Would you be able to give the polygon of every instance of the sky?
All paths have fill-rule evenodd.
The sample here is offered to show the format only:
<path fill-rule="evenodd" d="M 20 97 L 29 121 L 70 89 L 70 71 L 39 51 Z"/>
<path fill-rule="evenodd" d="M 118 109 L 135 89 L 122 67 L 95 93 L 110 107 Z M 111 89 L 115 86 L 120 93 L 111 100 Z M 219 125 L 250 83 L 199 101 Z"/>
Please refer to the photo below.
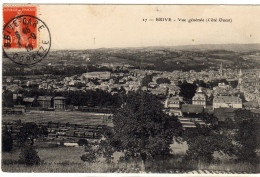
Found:
<path fill-rule="evenodd" d="M 206 44 L 255 43 L 260 43 L 260 37 L 259 33 L 260 29 L 260 6 L 230 5 L 144 5 L 37 5 L 38 17 L 46 23 L 50 30 L 52 41 L 52 49 L 82 49 L 103 48 L 126 47 L 164 46 L 192 45 L 201 44 Z M 202 18 L 205 20 L 211 18 L 215 18 L 232 19 L 232 23 L 225 22 L 195 22 L 191 23 L 178 21 L 179 18 L 186 19 Z M 171 18 L 172 22 L 166 22 L 152 21 L 144 22 L 143 19 L 154 19 L 156 18 Z"/>

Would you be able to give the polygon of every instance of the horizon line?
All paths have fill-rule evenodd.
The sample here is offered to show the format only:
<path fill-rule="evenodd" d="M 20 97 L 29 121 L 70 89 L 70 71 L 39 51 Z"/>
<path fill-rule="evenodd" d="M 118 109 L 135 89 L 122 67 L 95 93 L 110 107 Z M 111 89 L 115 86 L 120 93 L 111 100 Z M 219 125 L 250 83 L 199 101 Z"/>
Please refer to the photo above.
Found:
<path fill-rule="evenodd" d="M 260 43 L 204 43 L 200 44 L 191 44 L 175 45 L 160 45 L 162 46 L 156 45 L 139 46 L 135 47 L 131 46 L 127 47 L 104 47 L 94 48 L 78 49 L 65 48 L 63 49 L 50 49 L 53 50 L 90 50 L 107 49 L 119 49 L 136 48 L 144 48 L 161 47 L 180 47 L 191 46 L 208 45 L 260 45 Z"/>

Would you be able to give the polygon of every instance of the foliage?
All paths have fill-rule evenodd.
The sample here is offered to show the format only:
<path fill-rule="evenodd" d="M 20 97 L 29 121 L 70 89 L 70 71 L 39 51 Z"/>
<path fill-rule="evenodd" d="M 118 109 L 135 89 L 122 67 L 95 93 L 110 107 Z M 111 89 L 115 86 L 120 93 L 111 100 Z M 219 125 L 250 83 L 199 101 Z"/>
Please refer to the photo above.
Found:
<path fill-rule="evenodd" d="M 29 140 L 31 145 L 34 145 L 34 139 L 35 139 L 41 136 L 46 135 L 44 136 L 48 135 L 48 132 L 46 127 L 43 127 L 39 128 L 37 124 L 32 122 L 28 122 L 26 123 L 22 123 L 19 133 L 16 136 L 18 140 L 18 142 L 20 146 L 24 146 L 25 145 L 27 140 Z"/>
<path fill-rule="evenodd" d="M 230 156 L 234 155 L 235 153 L 234 145 L 232 144 L 232 140 L 229 136 L 225 136 L 225 134 L 221 134 L 218 130 L 214 130 L 208 127 L 202 127 L 198 125 L 197 124 L 196 128 L 186 130 L 183 137 L 187 142 L 188 144 L 188 150 L 186 155 L 186 159 L 191 160 L 197 161 L 198 162 L 211 163 L 214 159 L 213 155 L 214 151 L 226 154 Z"/>
<path fill-rule="evenodd" d="M 145 76 L 142 80 L 141 85 L 144 86 L 148 87 L 148 85 L 151 81 L 152 83 L 153 75 L 154 74 L 147 74 L 149 75 L 145 75 Z"/>
<path fill-rule="evenodd" d="M 88 145 L 88 141 L 85 139 L 79 139 L 77 143 L 78 143 L 79 146 L 87 146 Z"/>
<path fill-rule="evenodd" d="M 208 112 L 204 112 L 201 114 L 201 118 L 206 124 L 210 124 L 212 126 L 216 125 L 218 120 L 216 117 L 211 114 L 207 113 Z"/>
<path fill-rule="evenodd" d="M 89 143 L 86 147 L 85 145 L 85 152 L 87 152 L 80 157 L 82 161 L 90 163 L 94 163 L 97 159 L 99 155 L 97 150 L 93 145 L 92 147 Z"/>
<path fill-rule="evenodd" d="M 207 88 L 207 84 L 202 80 L 198 80 L 198 79 L 194 81 L 193 84 L 195 84 L 199 87 L 202 87 Z"/>
<path fill-rule="evenodd" d="M 158 78 L 156 81 L 157 84 L 162 84 L 167 83 L 165 84 L 169 84 L 172 82 L 167 78 Z"/>
<path fill-rule="evenodd" d="M 163 105 L 158 101 L 157 97 L 151 94 L 144 92 L 134 93 L 130 92 L 127 97 L 125 102 L 121 108 L 116 112 L 113 118 L 113 122 L 114 126 L 113 130 L 107 138 L 109 140 L 109 144 L 117 151 L 124 152 L 125 157 L 134 158 L 140 158 L 144 161 L 149 158 L 152 158 L 158 156 L 166 155 L 170 153 L 170 145 L 173 141 L 173 138 L 178 139 L 182 131 L 181 126 L 176 117 L 166 115 L 163 111 Z"/>
<path fill-rule="evenodd" d="M 188 81 L 185 81 L 179 85 L 180 89 L 180 96 L 184 96 L 182 97 L 187 101 L 191 101 L 192 97 L 195 95 L 197 87 L 195 83 L 192 84 L 188 83 L 186 82 Z"/>
<path fill-rule="evenodd" d="M 13 93 L 10 91 L 4 91 L 2 96 L 3 96 L 2 104 L 3 102 L 3 107 L 13 107 L 14 103 L 13 102 Z"/>
<path fill-rule="evenodd" d="M 6 127 L 3 129 L 2 136 L 2 148 L 3 152 L 10 152 L 12 150 L 13 146 L 13 139 L 11 135 L 11 134 Z"/>
<path fill-rule="evenodd" d="M 38 155 L 37 151 L 35 149 L 32 145 L 27 145 L 23 147 L 20 154 L 19 159 L 20 163 L 25 164 L 29 166 L 34 165 L 39 165 L 40 163 L 40 157 Z"/>
<path fill-rule="evenodd" d="M 242 109 L 235 111 L 235 121 L 237 128 L 235 139 L 237 141 L 238 145 L 238 150 L 237 154 L 239 162 L 240 161 L 249 162 L 253 164 L 257 161 L 257 157 L 256 150 L 259 146 L 260 144 L 257 138 L 259 137 L 259 120 L 257 123 L 257 119 L 253 117 L 250 111 L 248 110 L 240 110 Z"/>

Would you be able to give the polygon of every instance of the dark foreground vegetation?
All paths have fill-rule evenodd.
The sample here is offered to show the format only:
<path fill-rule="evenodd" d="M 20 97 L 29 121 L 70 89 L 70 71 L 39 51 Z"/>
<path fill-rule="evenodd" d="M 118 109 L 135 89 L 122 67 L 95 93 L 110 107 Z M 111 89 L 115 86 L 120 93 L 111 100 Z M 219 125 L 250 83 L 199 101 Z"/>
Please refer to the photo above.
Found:
<path fill-rule="evenodd" d="M 13 147 L 12 138 L 7 130 L 3 129 L 2 148 L 6 154 L 19 151 L 21 153 L 13 160 L 3 158 L 3 171 L 42 172 L 139 172 L 184 173 L 196 170 L 209 170 L 239 173 L 243 172 L 250 173 L 259 173 L 259 154 L 256 153 L 259 148 L 259 122 L 251 115 L 250 111 L 242 110 L 237 110 L 234 122 L 229 122 L 223 125 L 211 124 L 204 126 L 197 125 L 197 128 L 188 129 L 184 130 L 176 117 L 167 115 L 163 111 L 163 106 L 156 96 L 143 92 L 137 93 L 129 93 L 120 108 L 114 112 L 113 123 L 113 127 L 103 127 L 103 134 L 102 138 L 96 141 L 82 140 L 78 142 L 79 147 L 74 147 L 77 154 L 67 161 L 61 159 L 52 163 L 44 160 L 47 152 L 39 156 L 39 152 L 43 150 L 35 141 L 46 133 L 45 129 L 40 129 L 35 123 L 28 123 L 21 127 L 17 147 Z M 187 142 L 187 150 L 185 153 L 179 153 L 170 145 Z M 45 147 L 45 151 L 62 148 L 63 156 L 69 156 L 71 152 L 66 152 L 66 148 L 61 143 L 59 147 Z M 73 162 L 73 158 L 78 160 Z"/>

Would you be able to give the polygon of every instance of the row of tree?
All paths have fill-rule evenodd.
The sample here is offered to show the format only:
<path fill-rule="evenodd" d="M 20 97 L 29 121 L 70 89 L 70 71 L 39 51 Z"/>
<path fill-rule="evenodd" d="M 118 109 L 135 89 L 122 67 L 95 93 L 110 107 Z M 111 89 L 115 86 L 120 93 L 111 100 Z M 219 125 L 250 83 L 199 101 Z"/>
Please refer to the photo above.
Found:
<path fill-rule="evenodd" d="M 93 162 L 98 158 L 98 155 L 106 157 L 108 161 L 112 161 L 114 152 L 119 152 L 123 153 L 121 159 L 126 160 L 133 159 L 142 161 L 145 166 L 147 160 L 152 161 L 157 158 L 161 159 L 169 157 L 171 151 L 170 146 L 174 141 L 178 142 L 182 142 L 186 141 L 188 145 L 188 150 L 183 161 L 192 161 L 210 164 L 215 160 L 213 154 L 217 152 L 231 156 L 236 157 L 237 161 L 249 162 L 256 165 L 257 159 L 256 151 L 259 146 L 259 124 L 249 111 L 239 109 L 236 113 L 235 120 L 231 127 L 218 125 L 211 123 L 210 126 L 203 126 L 197 125 L 197 128 L 189 129 L 184 131 L 176 117 L 167 115 L 163 112 L 163 107 L 157 97 L 142 91 L 138 93 L 130 93 L 121 108 L 117 110 L 113 118 L 114 127 L 105 129 L 104 132 L 104 137 L 98 145 L 96 143 L 95 148 L 87 148 L 85 154 L 80 158 L 84 161 Z M 207 117 L 209 123 L 211 117 Z"/>

